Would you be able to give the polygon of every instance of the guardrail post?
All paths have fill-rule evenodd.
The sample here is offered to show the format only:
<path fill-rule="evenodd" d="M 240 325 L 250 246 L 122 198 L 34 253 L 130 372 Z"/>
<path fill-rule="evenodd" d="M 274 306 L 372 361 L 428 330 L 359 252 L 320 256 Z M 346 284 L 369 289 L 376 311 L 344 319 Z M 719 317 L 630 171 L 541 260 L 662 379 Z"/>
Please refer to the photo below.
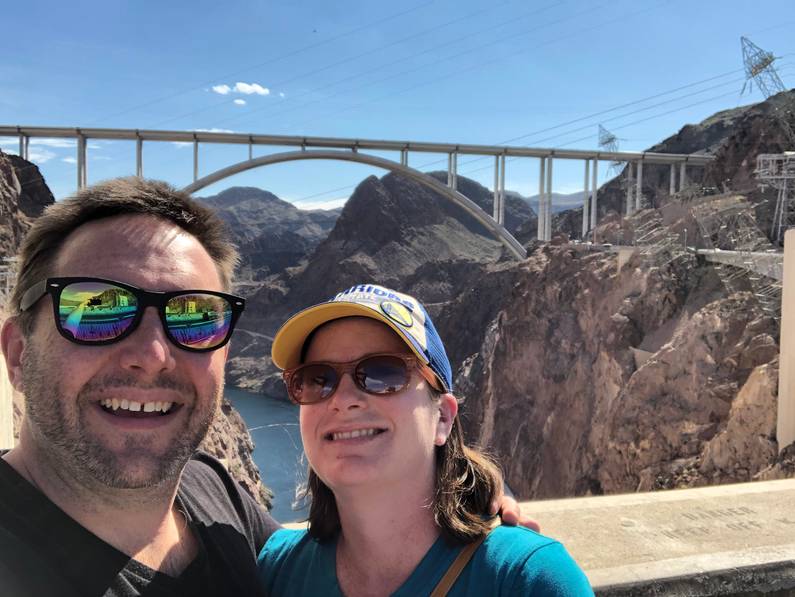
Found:
<path fill-rule="evenodd" d="M 779 453 L 795 440 L 795 366 L 795 310 L 782 308 L 781 313 L 778 397 L 776 434 Z M 782 290 L 781 299 L 783 305 L 791 304 L 795 299 L 795 229 L 785 232 Z"/>

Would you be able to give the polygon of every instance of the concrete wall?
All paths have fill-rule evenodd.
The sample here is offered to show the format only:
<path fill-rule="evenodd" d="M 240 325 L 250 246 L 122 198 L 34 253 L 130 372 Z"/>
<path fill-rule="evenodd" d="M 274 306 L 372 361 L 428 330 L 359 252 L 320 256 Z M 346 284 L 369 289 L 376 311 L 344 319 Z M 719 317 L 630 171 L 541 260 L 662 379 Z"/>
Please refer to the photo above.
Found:
<path fill-rule="evenodd" d="M 795 309 L 788 306 L 795 304 L 795 229 L 786 231 L 785 238 L 780 338 L 779 377 L 777 428 L 777 437 L 779 452 L 795 441 L 795 372 L 792 364 L 795 359 Z"/>

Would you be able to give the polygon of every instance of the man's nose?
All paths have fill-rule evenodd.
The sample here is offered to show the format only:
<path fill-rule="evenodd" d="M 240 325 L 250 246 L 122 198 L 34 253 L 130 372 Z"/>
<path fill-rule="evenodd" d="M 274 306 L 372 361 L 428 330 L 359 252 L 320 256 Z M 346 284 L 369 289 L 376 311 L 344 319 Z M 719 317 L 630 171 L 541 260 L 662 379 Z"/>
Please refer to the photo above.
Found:
<path fill-rule="evenodd" d="M 163 326 L 155 307 L 147 307 L 137 328 L 126 338 L 119 343 L 120 357 L 120 363 L 123 368 L 152 376 L 173 370 L 177 366 L 173 350 L 177 350 L 166 335 Z"/>

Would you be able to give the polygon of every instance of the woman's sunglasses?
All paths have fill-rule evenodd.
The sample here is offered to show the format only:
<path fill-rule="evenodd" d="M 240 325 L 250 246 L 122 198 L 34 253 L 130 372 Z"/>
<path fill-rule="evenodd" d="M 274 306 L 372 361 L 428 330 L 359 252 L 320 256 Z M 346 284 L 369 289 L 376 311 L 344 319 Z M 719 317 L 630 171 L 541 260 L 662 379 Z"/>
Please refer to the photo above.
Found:
<path fill-rule="evenodd" d="M 401 391 L 407 387 L 411 379 L 412 371 L 417 368 L 432 387 L 437 389 L 439 385 L 433 373 L 413 355 L 389 353 L 367 355 L 357 360 L 342 363 L 321 361 L 307 363 L 284 371 L 283 376 L 290 398 L 296 403 L 305 405 L 318 403 L 330 397 L 336 390 L 344 373 L 350 373 L 355 385 L 364 392 L 375 395 L 390 395 Z"/>
<path fill-rule="evenodd" d="M 83 277 L 49 278 L 36 284 L 23 294 L 20 304 L 20 311 L 27 311 L 46 294 L 51 294 L 57 331 L 66 339 L 81 345 L 105 345 L 119 341 L 131 334 L 139 324 L 146 308 L 151 305 L 157 309 L 167 337 L 178 347 L 190 351 L 200 352 L 219 349 L 229 341 L 236 322 L 244 309 L 245 299 L 233 295 L 207 290 L 184 290 L 164 292 L 147 291 L 124 283 L 99 278 Z"/>

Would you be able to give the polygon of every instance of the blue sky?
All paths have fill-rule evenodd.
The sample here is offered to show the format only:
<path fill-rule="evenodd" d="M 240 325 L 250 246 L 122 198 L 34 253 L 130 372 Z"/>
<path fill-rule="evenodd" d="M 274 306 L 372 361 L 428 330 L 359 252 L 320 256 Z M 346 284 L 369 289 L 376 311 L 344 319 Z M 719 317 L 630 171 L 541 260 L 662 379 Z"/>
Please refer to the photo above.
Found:
<path fill-rule="evenodd" d="M 0 69 L 0 125 L 229 130 L 246 133 L 352 137 L 468 143 L 504 143 L 548 147 L 596 148 L 599 122 L 618 135 L 621 149 L 641 150 L 716 111 L 761 100 L 758 89 L 741 96 L 743 77 L 740 35 L 775 53 L 782 79 L 788 88 L 795 86 L 795 3 L 790 0 L 770 0 L 757 10 L 740 0 L 595 0 L 412 0 L 393 4 L 360 0 L 272 2 L 192 0 L 117 2 L 47 0 L 9 5 L 4 9 Z M 339 204 L 365 175 L 384 173 L 364 166 L 337 162 L 302 162 L 277 165 L 239 175 L 206 190 L 207 195 L 233 185 L 260 186 L 304 207 Z M 58 199 L 74 192 L 76 184 L 73 144 L 64 140 L 32 141 L 31 153 Z M 192 178 L 191 148 L 153 143 L 145 145 L 144 174 L 182 185 Z M 134 143 L 90 141 L 88 182 L 134 173 Z M 508 163 L 505 187 L 528 195 L 537 192 L 538 162 L 526 159 Z M 247 158 L 244 146 L 202 146 L 200 175 Z M 574 192 L 582 186 L 582 163 L 556 161 L 554 192 Z M 459 172 L 492 186 L 492 163 L 460 157 Z M 414 154 L 411 166 L 445 168 L 444 156 Z M 17 152 L 17 139 L 0 137 L 0 149 Z M 658 97 L 595 117 L 589 115 L 652 96 Z M 580 122 L 537 133 L 578 118 Z M 255 156 L 274 150 L 256 148 Z"/>

